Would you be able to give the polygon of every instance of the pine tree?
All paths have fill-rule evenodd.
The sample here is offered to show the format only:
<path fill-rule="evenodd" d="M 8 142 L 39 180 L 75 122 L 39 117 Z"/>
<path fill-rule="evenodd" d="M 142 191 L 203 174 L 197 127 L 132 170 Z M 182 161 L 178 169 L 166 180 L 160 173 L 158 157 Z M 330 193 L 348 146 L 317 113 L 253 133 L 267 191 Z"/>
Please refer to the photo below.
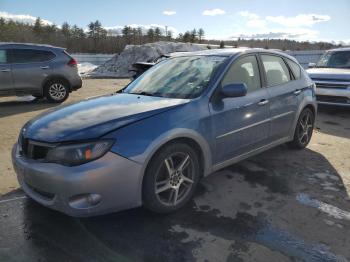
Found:
<path fill-rule="evenodd" d="M 36 36 L 37 36 L 40 40 L 41 36 L 43 30 L 43 26 L 42 21 L 40 17 L 38 17 L 38 19 L 37 17 L 33 27 L 33 31 Z"/>
<path fill-rule="evenodd" d="M 159 27 L 156 27 L 154 31 L 154 36 L 156 41 L 159 41 L 161 39 L 162 33 Z"/>
<path fill-rule="evenodd" d="M 153 29 L 151 27 L 147 32 L 147 36 L 149 41 L 152 42 L 154 42 L 155 33 Z"/>

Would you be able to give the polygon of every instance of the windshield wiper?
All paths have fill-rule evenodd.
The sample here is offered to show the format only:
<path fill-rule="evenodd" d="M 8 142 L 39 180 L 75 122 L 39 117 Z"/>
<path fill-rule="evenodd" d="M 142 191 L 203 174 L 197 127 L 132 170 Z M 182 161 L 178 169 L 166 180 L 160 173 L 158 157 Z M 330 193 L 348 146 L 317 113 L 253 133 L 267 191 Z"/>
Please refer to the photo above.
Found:
<path fill-rule="evenodd" d="M 161 96 L 160 93 L 154 93 L 143 91 L 141 92 L 130 92 L 129 94 L 141 95 L 146 96 Z"/>

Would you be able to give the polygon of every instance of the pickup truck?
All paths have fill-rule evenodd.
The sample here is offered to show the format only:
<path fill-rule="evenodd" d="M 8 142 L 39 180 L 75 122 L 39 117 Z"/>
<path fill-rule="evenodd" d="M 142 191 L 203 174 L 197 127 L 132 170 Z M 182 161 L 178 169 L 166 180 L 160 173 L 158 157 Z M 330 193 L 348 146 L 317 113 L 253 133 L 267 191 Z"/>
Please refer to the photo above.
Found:
<path fill-rule="evenodd" d="M 307 72 L 316 85 L 316 92 L 317 102 L 320 104 L 346 106 L 350 106 L 350 48 L 339 48 L 326 51 L 321 57 L 317 63 L 310 63 Z"/>

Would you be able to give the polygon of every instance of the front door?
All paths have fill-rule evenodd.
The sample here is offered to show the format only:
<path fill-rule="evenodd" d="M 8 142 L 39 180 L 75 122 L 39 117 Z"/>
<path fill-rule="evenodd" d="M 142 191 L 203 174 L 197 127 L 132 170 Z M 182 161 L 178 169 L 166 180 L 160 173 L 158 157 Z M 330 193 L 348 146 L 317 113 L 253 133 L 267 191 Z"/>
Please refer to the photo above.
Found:
<path fill-rule="evenodd" d="M 234 62 L 224 77 L 219 88 L 230 83 L 245 83 L 248 91 L 246 96 L 240 97 L 222 97 L 216 94 L 212 99 L 210 106 L 212 117 L 214 139 L 216 140 L 216 147 L 214 157 L 214 164 L 218 164 L 243 154 L 249 152 L 266 144 L 269 136 L 269 119 L 270 115 L 269 111 L 268 94 L 266 89 L 261 87 L 261 81 L 257 59 L 255 55 L 249 55 L 240 58 Z"/>
<path fill-rule="evenodd" d="M 11 94 L 14 92 L 13 87 L 12 76 L 11 67 L 9 63 L 8 64 L 7 54 L 7 50 L 3 49 L 0 49 L 0 94 Z"/>

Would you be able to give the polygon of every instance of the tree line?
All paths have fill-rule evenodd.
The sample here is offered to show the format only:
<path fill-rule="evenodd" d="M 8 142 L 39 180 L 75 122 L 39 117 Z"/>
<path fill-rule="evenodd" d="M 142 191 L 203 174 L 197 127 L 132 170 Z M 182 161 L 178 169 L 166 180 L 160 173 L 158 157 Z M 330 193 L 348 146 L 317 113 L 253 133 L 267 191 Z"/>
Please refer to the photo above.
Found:
<path fill-rule="evenodd" d="M 241 46 L 250 47 L 256 47 L 286 50 L 320 50 L 333 48 L 335 44 L 324 42 L 310 43 L 312 42 L 302 42 L 286 39 L 238 39 L 227 41 L 205 39 L 205 32 L 202 28 L 190 30 L 175 36 L 171 30 L 165 30 L 158 27 L 145 30 L 140 27 L 136 28 L 128 26 L 124 26 L 120 33 L 116 34 L 111 31 L 105 29 L 99 20 L 89 23 L 86 30 L 76 25 L 71 25 L 65 22 L 59 27 L 53 24 L 51 25 L 44 24 L 40 18 L 37 18 L 34 24 L 24 23 L 0 18 L 0 42 L 24 42 L 48 44 L 67 48 L 68 51 L 74 53 L 120 53 L 126 45 L 131 44 L 137 45 L 161 41 L 187 42 L 192 43 L 200 43 L 210 45 L 217 45 L 222 48 L 226 46 L 232 46 L 237 47 Z"/>

